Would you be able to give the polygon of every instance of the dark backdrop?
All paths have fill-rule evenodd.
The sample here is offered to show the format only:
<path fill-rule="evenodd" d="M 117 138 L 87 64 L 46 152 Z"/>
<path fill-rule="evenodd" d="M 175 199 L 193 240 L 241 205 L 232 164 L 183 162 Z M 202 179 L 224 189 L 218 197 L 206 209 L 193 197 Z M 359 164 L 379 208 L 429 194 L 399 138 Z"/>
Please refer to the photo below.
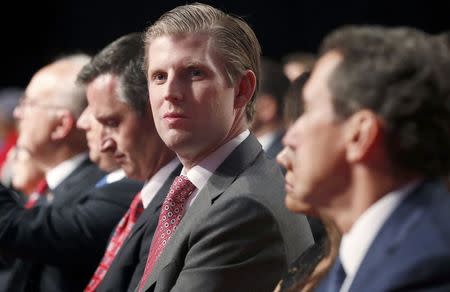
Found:
<path fill-rule="evenodd" d="M 16 1 L 3 1 L 0 17 L 2 63 L 1 70 L 0 87 L 9 86 L 25 86 L 35 71 L 59 55 L 81 51 L 93 54 L 115 38 L 132 31 L 142 31 L 165 11 L 190 1 L 158 0 L 70 0 L 48 1 Z M 422 29 L 431 33 L 438 33 L 450 28 L 450 17 L 446 12 L 445 1 L 431 0 L 427 1 L 341 0 L 328 1 L 322 0 L 307 1 L 303 0 L 291 1 L 280 0 L 204 1 L 231 13 L 244 17 L 255 30 L 263 49 L 263 54 L 277 60 L 287 53 L 296 50 L 315 52 L 322 37 L 334 28 L 346 24 L 378 24 L 391 26 L 406 25 Z"/>

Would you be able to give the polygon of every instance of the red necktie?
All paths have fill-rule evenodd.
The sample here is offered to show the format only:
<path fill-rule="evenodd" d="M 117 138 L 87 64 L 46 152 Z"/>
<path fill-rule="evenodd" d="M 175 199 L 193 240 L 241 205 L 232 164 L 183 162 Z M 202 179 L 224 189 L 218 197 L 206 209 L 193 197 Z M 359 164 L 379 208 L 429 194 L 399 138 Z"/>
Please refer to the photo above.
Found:
<path fill-rule="evenodd" d="M 140 192 L 134 198 L 127 212 L 118 224 L 109 243 L 101 262 L 100 263 L 86 288 L 83 291 L 87 292 L 95 291 L 103 279 L 111 264 L 125 240 L 128 236 L 137 220 L 144 209 L 141 199 Z"/>
<path fill-rule="evenodd" d="M 48 190 L 48 186 L 46 181 L 45 179 L 41 179 L 43 180 L 39 181 L 35 189 L 31 195 L 29 197 L 24 207 L 27 209 L 33 208 L 37 203 L 40 198 L 45 197 L 46 191 Z"/>
<path fill-rule="evenodd" d="M 153 238 L 146 264 L 143 276 L 142 276 L 139 287 L 139 291 L 142 291 L 144 285 L 153 269 L 154 265 L 163 251 L 168 241 L 176 230 L 176 229 L 184 214 L 185 204 L 187 200 L 196 188 L 189 180 L 186 176 L 177 176 L 172 184 L 168 194 L 164 200 L 159 218 L 158 225 Z"/>

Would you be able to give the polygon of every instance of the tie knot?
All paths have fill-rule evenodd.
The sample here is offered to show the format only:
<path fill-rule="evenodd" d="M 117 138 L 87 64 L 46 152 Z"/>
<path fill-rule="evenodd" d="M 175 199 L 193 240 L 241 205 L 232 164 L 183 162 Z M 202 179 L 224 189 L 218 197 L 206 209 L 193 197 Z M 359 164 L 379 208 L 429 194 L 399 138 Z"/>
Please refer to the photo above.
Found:
<path fill-rule="evenodd" d="M 186 201 L 195 189 L 196 188 L 189 179 L 185 176 L 181 175 L 182 176 L 177 176 L 171 186 L 167 199 L 178 203 L 182 203 Z"/>

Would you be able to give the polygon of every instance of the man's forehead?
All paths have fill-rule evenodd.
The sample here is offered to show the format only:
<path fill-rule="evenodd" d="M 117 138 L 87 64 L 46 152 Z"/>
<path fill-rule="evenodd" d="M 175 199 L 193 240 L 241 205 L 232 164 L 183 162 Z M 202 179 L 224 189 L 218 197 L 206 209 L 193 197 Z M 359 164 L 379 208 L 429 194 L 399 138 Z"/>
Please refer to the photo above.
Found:
<path fill-rule="evenodd" d="M 303 92 L 305 102 L 306 102 L 315 95 L 317 91 L 327 89 L 329 80 L 333 73 L 336 68 L 342 60 L 342 55 L 335 51 L 330 51 L 323 55 L 317 62 L 315 66 L 309 79 L 305 85 Z"/>

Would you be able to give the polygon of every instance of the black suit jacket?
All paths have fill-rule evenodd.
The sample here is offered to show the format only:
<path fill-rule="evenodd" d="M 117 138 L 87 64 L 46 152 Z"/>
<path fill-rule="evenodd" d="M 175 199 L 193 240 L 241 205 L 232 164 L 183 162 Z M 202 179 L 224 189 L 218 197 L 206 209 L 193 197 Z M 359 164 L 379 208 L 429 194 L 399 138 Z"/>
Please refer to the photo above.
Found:
<path fill-rule="evenodd" d="M 17 257 L 21 263 L 15 262 L 13 274 L 22 274 L 21 278 L 12 276 L 7 284 L 1 283 L 0 291 L 81 291 L 89 280 L 102 256 L 111 231 L 126 211 L 132 199 L 143 185 L 139 183 L 125 179 L 99 188 L 94 187 L 95 183 L 105 174 L 87 159 L 76 169 L 53 191 L 54 197 L 52 204 L 38 206 L 29 210 L 25 209 L 15 200 L 12 192 L 0 185 L 0 248 Z"/>
<path fill-rule="evenodd" d="M 154 232 L 156 228 L 159 219 L 160 209 L 174 179 L 181 171 L 181 165 L 172 172 L 154 198 L 141 215 L 132 230 L 130 234 L 120 249 L 110 267 L 103 280 L 97 288 L 96 292 L 117 291 L 133 291 L 138 284 L 143 273 Z"/>
<path fill-rule="evenodd" d="M 271 159 L 276 159 L 276 157 L 278 154 L 283 148 L 282 140 L 284 136 L 285 132 L 284 130 L 279 130 L 276 134 L 274 141 L 271 144 L 266 151 L 265 151 L 268 158 Z"/>

